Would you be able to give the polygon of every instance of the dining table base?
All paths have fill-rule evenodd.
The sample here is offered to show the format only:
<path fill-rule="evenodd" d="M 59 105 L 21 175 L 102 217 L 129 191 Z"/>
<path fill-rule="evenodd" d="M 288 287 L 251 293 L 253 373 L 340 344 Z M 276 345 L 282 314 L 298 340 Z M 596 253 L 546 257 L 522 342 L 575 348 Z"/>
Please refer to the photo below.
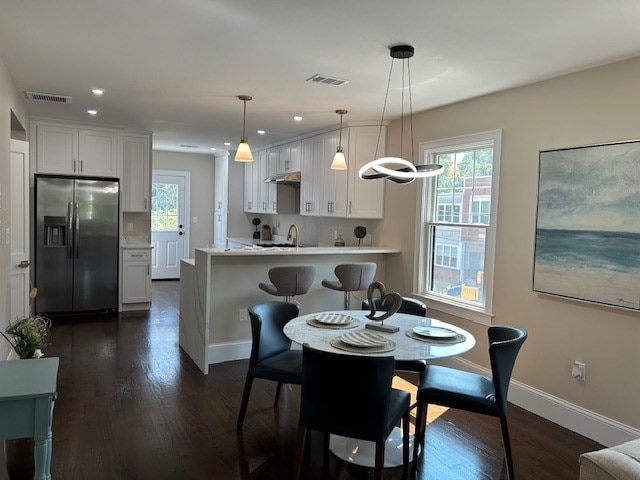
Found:
<path fill-rule="evenodd" d="M 361 440 L 335 435 L 330 435 L 330 451 L 340 459 L 353 464 L 368 467 L 375 467 L 375 442 Z M 396 426 L 392 432 L 386 440 L 384 468 L 391 468 L 403 465 L 403 452 L 402 429 Z M 409 461 L 413 459 L 414 435 L 410 433 L 409 444 Z"/>

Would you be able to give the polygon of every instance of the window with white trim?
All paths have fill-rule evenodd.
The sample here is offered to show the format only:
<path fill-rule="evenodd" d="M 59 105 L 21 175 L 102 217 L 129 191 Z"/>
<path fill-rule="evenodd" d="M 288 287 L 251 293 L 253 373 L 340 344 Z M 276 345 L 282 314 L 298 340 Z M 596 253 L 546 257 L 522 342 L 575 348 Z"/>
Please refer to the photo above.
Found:
<path fill-rule="evenodd" d="M 423 182 L 418 202 L 419 221 L 417 234 L 416 271 L 416 292 L 438 309 L 489 325 L 492 314 L 493 275 L 495 256 L 496 219 L 501 138 L 501 131 L 497 130 L 419 144 L 423 163 L 436 163 L 444 166 L 444 173 Z"/>

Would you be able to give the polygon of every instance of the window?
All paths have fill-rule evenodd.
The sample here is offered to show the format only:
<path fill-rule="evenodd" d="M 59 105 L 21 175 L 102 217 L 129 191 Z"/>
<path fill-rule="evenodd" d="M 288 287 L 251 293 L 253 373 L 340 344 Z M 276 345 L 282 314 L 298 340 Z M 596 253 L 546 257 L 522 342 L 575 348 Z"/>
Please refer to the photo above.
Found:
<path fill-rule="evenodd" d="M 497 204 L 501 134 L 500 130 L 424 143 L 420 145 L 421 157 L 424 163 L 437 163 L 445 167 L 444 173 L 422 183 L 418 209 L 420 216 L 416 257 L 416 292 L 423 296 L 426 302 L 443 311 L 489 325 L 492 313 L 492 298 Z"/>
<path fill-rule="evenodd" d="M 154 231 L 178 231 L 178 185 L 169 183 L 158 183 L 154 182 L 152 185 L 151 220 L 151 229 Z"/>

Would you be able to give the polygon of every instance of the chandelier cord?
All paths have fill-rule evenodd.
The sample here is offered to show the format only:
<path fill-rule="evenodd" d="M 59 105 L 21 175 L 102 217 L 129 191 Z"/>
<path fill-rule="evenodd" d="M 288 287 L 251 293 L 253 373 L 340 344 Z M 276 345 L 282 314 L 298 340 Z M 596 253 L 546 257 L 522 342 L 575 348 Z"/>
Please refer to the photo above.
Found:
<path fill-rule="evenodd" d="M 409 101 L 410 123 L 410 128 L 411 150 L 411 162 L 415 165 L 414 137 L 413 122 L 412 99 L 411 77 L 410 68 L 410 58 L 407 58 L 407 62 L 408 84 Z"/>
<path fill-rule="evenodd" d="M 382 131 L 388 96 L 389 94 L 390 84 L 392 76 L 393 66 L 395 60 L 392 56 L 390 71 L 389 72 L 387 87 L 384 101 L 383 106 L 381 119 L 380 124 L 376 146 L 374 158 L 378 158 L 378 149 L 380 144 L 380 140 Z"/>

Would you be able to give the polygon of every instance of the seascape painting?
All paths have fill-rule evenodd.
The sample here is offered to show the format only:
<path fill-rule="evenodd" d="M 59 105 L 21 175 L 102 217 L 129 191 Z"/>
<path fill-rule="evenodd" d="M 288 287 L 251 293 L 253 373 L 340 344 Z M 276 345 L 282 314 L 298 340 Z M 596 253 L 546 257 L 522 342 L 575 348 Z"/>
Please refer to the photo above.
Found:
<path fill-rule="evenodd" d="M 537 219 L 535 245 L 533 291 L 640 311 L 640 141 L 543 151 L 540 152 Z"/>

